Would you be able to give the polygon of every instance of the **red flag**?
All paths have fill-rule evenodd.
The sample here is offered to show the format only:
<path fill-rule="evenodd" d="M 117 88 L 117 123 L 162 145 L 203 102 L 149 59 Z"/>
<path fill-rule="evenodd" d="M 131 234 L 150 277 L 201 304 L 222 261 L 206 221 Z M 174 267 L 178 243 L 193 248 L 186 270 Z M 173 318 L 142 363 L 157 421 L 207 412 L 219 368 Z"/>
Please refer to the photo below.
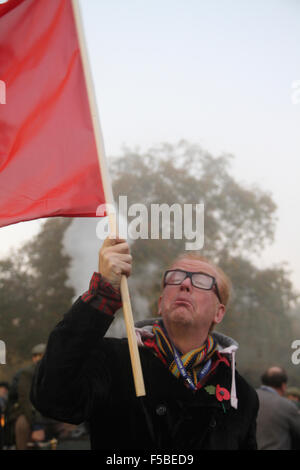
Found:
<path fill-rule="evenodd" d="M 90 110 L 72 7 L 70 0 L 9 0 L 0 6 L 0 80 L 5 83 L 6 95 L 5 104 L 0 104 L 0 226 L 43 217 L 64 216 L 96 216 L 97 205 L 105 203 Z"/>

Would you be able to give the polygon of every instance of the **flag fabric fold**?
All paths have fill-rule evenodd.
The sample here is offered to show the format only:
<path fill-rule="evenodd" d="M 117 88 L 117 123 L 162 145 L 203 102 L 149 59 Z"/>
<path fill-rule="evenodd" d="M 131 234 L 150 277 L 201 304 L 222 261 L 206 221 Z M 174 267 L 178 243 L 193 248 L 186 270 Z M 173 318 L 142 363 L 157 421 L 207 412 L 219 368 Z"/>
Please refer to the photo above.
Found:
<path fill-rule="evenodd" d="M 81 217 L 95 217 L 97 207 L 105 201 L 90 110 L 72 7 L 71 0 L 9 0 L 0 6 L 0 79 L 5 85 L 6 95 L 5 104 L 0 104 L 0 227 L 23 221 L 46 217 L 64 216 Z"/>

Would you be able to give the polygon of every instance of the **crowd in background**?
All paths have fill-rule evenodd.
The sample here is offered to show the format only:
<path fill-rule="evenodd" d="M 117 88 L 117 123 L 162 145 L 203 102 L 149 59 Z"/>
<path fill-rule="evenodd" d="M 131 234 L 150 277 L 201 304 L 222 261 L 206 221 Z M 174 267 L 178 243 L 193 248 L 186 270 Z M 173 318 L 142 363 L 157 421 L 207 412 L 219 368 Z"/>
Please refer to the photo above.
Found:
<path fill-rule="evenodd" d="M 88 428 L 86 424 L 74 425 L 57 421 L 43 416 L 34 408 L 30 400 L 30 395 L 31 385 L 36 365 L 43 355 L 46 347 L 44 344 L 39 344 L 32 349 L 32 364 L 19 370 L 12 379 L 11 383 L 5 382 L 0 382 L 0 411 L 1 415 L 0 438 L 0 449 L 5 450 L 90 450 Z"/>

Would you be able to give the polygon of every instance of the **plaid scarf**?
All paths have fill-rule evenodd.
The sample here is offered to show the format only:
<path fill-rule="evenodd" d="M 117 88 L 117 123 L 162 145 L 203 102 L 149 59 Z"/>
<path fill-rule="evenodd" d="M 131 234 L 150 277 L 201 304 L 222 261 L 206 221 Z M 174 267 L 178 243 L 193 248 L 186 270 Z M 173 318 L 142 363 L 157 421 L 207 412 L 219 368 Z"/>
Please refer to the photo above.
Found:
<path fill-rule="evenodd" d="M 213 337 L 209 335 L 205 343 L 201 347 L 194 349 L 183 355 L 179 352 L 181 360 L 188 374 L 192 380 L 195 386 L 197 386 L 198 380 L 198 374 L 207 360 L 214 354 L 217 348 L 217 344 Z M 174 359 L 172 344 L 161 322 L 156 322 L 153 326 L 153 332 L 155 336 L 155 342 L 159 352 L 164 360 L 170 371 L 175 377 L 180 378 L 180 372 Z"/>

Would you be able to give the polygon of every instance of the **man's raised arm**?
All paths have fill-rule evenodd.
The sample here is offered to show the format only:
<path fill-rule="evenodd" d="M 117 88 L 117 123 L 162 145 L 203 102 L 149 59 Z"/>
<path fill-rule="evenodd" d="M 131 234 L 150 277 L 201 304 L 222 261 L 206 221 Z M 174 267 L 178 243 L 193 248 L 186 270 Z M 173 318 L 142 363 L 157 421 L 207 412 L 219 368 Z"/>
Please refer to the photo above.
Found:
<path fill-rule="evenodd" d="M 106 238 L 100 250 L 98 272 L 93 274 L 88 291 L 78 298 L 69 311 L 51 333 L 49 337 L 46 352 L 42 360 L 38 365 L 32 386 L 31 395 L 32 404 L 44 415 L 60 421 L 69 422 L 77 424 L 89 419 L 95 394 L 105 402 L 109 394 L 110 386 L 110 372 L 107 368 L 106 354 L 103 338 L 113 320 L 114 313 L 121 307 L 120 284 L 122 274 L 129 276 L 131 272 L 132 257 L 129 253 L 129 247 L 125 240 Z M 102 377 L 99 391 L 99 380 L 95 391 L 95 367 L 99 370 Z"/>

